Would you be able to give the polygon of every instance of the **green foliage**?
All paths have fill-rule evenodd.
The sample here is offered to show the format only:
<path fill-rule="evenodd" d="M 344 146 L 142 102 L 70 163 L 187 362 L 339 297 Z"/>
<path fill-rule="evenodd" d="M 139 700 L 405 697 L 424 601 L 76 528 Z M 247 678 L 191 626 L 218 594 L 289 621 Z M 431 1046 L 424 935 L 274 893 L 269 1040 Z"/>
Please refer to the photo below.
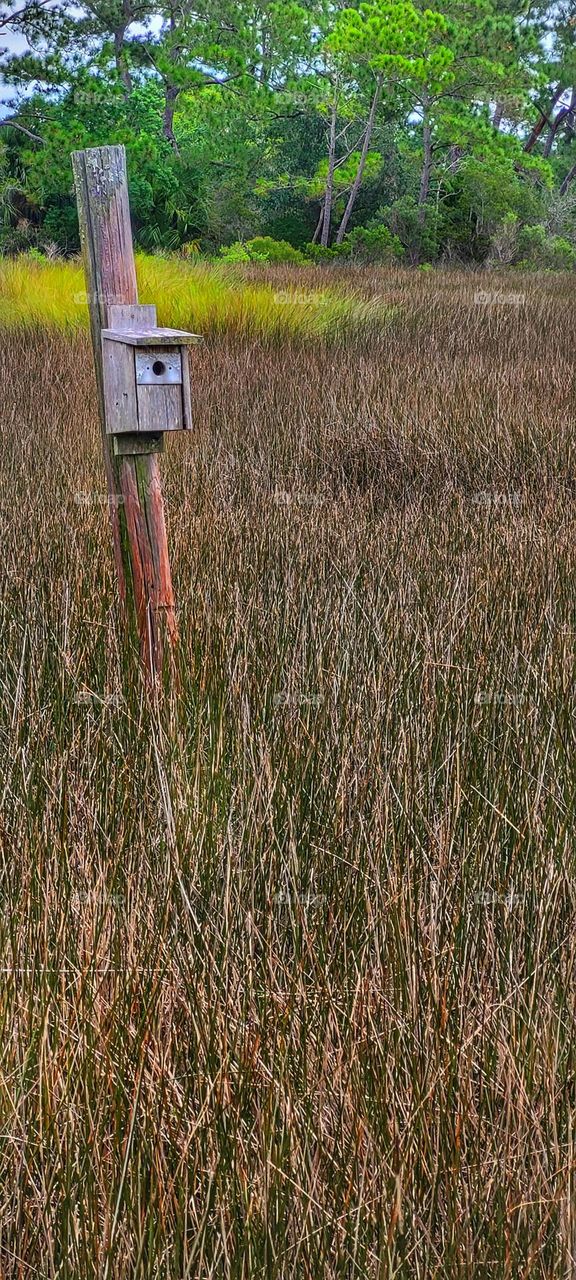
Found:
<path fill-rule="evenodd" d="M 551 235 L 564 237 L 571 243 L 576 245 L 576 187 L 571 187 L 562 195 L 555 195 L 550 202 L 547 210 L 546 223 L 547 228 Z"/>
<path fill-rule="evenodd" d="M 347 234 L 340 245 L 325 249 L 316 245 L 308 245 L 308 254 L 315 261 L 345 260 L 358 265 L 380 265 L 400 261 L 404 255 L 404 249 L 398 237 L 392 234 L 386 226 L 380 223 L 374 223 L 366 227 L 357 227 Z"/>
<path fill-rule="evenodd" d="M 434 260 L 438 257 L 442 241 L 441 235 L 444 213 L 442 208 L 427 207 L 424 221 L 420 222 L 420 212 L 416 197 L 407 193 L 396 200 L 390 205 L 381 207 L 378 211 L 378 220 L 383 222 L 406 253 L 409 254 L 415 244 L 419 244 L 421 257 Z"/>
<path fill-rule="evenodd" d="M 334 187 L 336 195 L 342 194 L 349 188 L 354 178 L 360 156 L 359 151 L 352 151 L 339 163 L 334 175 Z M 325 190 L 328 168 L 328 162 L 325 158 L 320 161 L 312 178 L 308 180 L 303 179 L 297 184 L 299 189 L 309 197 L 320 198 Z M 382 162 L 381 153 L 373 151 L 368 153 L 365 160 L 365 178 L 369 179 L 379 172 Z"/>
<path fill-rule="evenodd" d="M 374 70 L 382 72 L 387 78 L 405 77 L 440 87 L 453 81 L 454 50 L 441 41 L 449 32 L 449 23 L 441 12 L 418 8 L 408 0 L 398 3 L 387 0 L 370 0 L 357 8 L 343 9 L 338 15 L 333 32 L 328 43 L 333 51 L 346 54 L 363 61 Z"/>
<path fill-rule="evenodd" d="M 292 263 L 296 265 L 301 265 L 305 263 L 306 259 L 303 253 L 296 249 L 289 243 L 283 240 L 276 240 L 269 236 L 258 236 L 244 243 L 237 242 L 220 250 L 220 255 L 223 260 L 230 263 L 259 262 Z"/>
<path fill-rule="evenodd" d="M 556 188 L 574 177 L 574 114 L 568 109 L 569 87 L 576 79 L 576 30 L 556 10 L 541 5 L 529 14 L 518 0 L 439 0 L 429 9 L 414 0 L 364 0 L 341 9 L 332 0 L 266 1 L 257 9 L 247 0 L 200 0 L 191 8 L 113 0 L 98 9 L 68 6 L 26 6 L 14 19 L 28 46 L 23 54 L 0 53 L 0 74 L 17 94 L 17 128 L 4 127 L 0 141 L 0 252 L 17 253 L 30 248 L 68 254 L 78 251 L 78 231 L 69 157 L 71 149 L 123 142 L 127 150 L 135 244 L 150 252 L 175 252 L 192 243 L 205 254 L 237 262 L 302 262 L 303 248 L 313 240 L 323 242 L 308 255 L 386 262 L 403 250 L 410 261 L 514 261 L 511 227 L 548 226 L 552 236 L 576 243 L 575 218 L 565 226 Z M 548 122 L 529 151 L 523 145 L 540 111 Z M 562 128 L 550 131 L 556 109 L 564 113 Z M 557 97 L 558 84 L 567 86 L 563 100 Z M 553 260 L 568 259 L 559 246 Z M 384 244 L 382 228 L 393 238 Z"/>
<path fill-rule="evenodd" d="M 541 225 L 525 226 L 518 234 L 517 247 L 517 263 L 520 267 L 558 271 L 571 270 L 576 270 L 576 246 L 563 236 L 550 236 L 545 227 Z"/>
<path fill-rule="evenodd" d="M 366 227 L 357 227 L 345 236 L 343 243 L 345 254 L 351 261 L 364 264 L 380 264 L 398 261 L 404 256 L 404 249 L 398 237 L 391 233 L 386 225 L 372 224 Z"/>

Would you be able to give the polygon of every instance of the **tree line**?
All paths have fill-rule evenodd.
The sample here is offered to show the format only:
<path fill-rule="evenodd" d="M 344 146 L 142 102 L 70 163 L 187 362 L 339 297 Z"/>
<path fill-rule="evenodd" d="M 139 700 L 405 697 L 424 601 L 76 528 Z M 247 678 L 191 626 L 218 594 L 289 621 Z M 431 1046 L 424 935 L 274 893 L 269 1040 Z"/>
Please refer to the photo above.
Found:
<path fill-rule="evenodd" d="M 136 240 L 143 249 L 216 254 L 231 258 L 323 259 L 500 262 L 562 267 L 576 264 L 576 8 L 569 3 L 539 4 L 524 0 L 438 0 L 431 9 L 416 0 L 369 0 L 351 5 L 317 0 L 91 0 L 73 5 L 35 0 L 19 6 L 0 4 L 0 69 L 8 108 L 0 124 L 0 251 L 70 253 L 79 248 L 69 155 L 76 148 L 120 141 L 127 145 Z M 23 52 L 1 40 L 7 31 L 20 35 Z"/>

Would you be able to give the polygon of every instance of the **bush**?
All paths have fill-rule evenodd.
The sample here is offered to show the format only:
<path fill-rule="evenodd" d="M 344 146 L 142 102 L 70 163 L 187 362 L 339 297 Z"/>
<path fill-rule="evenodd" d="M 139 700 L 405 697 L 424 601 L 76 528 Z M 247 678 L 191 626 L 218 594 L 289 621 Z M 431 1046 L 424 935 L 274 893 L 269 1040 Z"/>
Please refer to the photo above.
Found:
<path fill-rule="evenodd" d="M 47 255 L 36 247 L 29 248 L 21 256 L 29 263 L 41 265 L 45 265 L 47 263 L 48 259 Z"/>
<path fill-rule="evenodd" d="M 342 258 L 342 246 L 326 247 L 311 242 L 305 245 L 305 252 L 307 259 L 317 263 L 334 262 Z"/>
<path fill-rule="evenodd" d="M 554 194 L 548 207 L 546 224 L 550 233 L 554 236 L 560 236 L 566 239 L 572 244 L 576 244 L 576 188 L 570 187 L 562 197 L 558 192 Z"/>
<path fill-rule="evenodd" d="M 490 240 L 490 246 L 486 258 L 486 265 L 490 267 L 511 265 L 517 259 L 519 239 L 518 217 L 511 212 L 506 215 L 495 229 Z"/>
<path fill-rule="evenodd" d="M 341 248 L 344 256 L 351 261 L 363 264 L 384 264 L 400 260 L 404 254 L 404 250 L 399 238 L 381 223 L 374 223 L 364 227 L 357 227 L 345 236 Z"/>
<path fill-rule="evenodd" d="M 426 207 L 424 225 L 420 221 L 420 212 L 417 201 L 413 196 L 407 194 L 395 200 L 391 205 L 381 205 L 377 215 L 378 221 L 385 226 L 411 259 L 437 260 L 441 246 L 443 213 L 430 205 Z"/>
<path fill-rule="evenodd" d="M 567 238 L 557 235 L 550 235 L 544 226 L 538 225 L 523 227 L 518 236 L 518 254 L 519 260 L 517 264 L 523 267 L 561 271 L 566 270 L 570 271 L 576 269 L 576 248 Z"/>
<path fill-rule="evenodd" d="M 297 265 L 305 264 L 307 260 L 302 252 L 296 249 L 286 241 L 278 240 L 268 236 L 260 236 L 244 243 L 238 241 L 220 250 L 220 257 L 225 261 L 235 263 L 241 262 L 286 263 Z"/>
<path fill-rule="evenodd" d="M 572 243 L 564 237 L 558 236 L 554 236 L 549 243 L 549 250 L 552 260 L 551 265 L 554 270 L 574 270 L 576 267 L 576 249 Z"/>
<path fill-rule="evenodd" d="M 356 228 L 347 234 L 341 244 L 327 248 L 314 244 L 306 245 L 306 252 L 313 261 L 326 262 L 344 260 L 361 265 L 384 264 L 400 260 L 404 255 L 404 249 L 398 237 L 391 232 L 386 226 L 379 222 Z"/>

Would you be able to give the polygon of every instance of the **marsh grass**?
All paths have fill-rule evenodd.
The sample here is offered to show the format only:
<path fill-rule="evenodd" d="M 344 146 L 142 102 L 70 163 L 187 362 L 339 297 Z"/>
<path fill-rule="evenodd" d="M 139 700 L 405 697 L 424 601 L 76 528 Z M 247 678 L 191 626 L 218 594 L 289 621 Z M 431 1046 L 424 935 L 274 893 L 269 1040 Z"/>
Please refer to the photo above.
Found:
<path fill-rule="evenodd" d="M 163 466 L 181 626 L 180 687 L 152 707 L 121 653 L 88 340 L 50 330 L 2 334 L 0 749 L 1 753 L 0 1254 L 2 1276 L 94 1280 L 289 1277 L 567 1277 L 575 1271 L 574 799 L 576 792 L 573 677 L 576 635 L 572 283 L 555 278 L 523 281 L 524 304 L 475 304 L 474 287 L 502 289 L 498 277 L 360 272 L 353 289 L 399 306 L 400 322 L 384 332 L 311 343 L 213 331 L 193 354 L 196 434 L 170 443 Z M 294 273 L 264 273 L 268 285 L 300 287 Z"/>
<path fill-rule="evenodd" d="M 138 255 L 137 264 L 140 301 L 157 303 L 159 323 L 203 333 L 243 332 L 264 337 L 338 337 L 350 333 L 384 329 L 393 317 L 391 311 L 374 298 L 361 297 L 342 281 L 343 288 L 334 287 L 328 276 L 313 269 L 298 272 L 296 282 L 287 273 L 269 281 L 255 273 L 202 261 L 189 263 L 182 259 Z M 40 261 L 25 256 L 0 260 L 0 326 L 9 329 L 38 326 L 68 333 L 88 328 L 88 312 L 83 271 L 80 261 Z"/>

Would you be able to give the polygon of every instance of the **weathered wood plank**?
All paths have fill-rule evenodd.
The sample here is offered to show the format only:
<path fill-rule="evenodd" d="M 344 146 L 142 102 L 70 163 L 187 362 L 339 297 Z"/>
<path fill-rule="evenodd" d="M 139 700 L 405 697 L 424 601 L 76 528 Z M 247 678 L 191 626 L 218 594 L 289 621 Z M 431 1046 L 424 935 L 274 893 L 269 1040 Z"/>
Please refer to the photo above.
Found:
<path fill-rule="evenodd" d="M 141 347 L 154 346 L 161 342 L 165 346 L 174 345 L 172 346 L 190 345 L 202 340 L 199 336 L 183 331 L 160 327 L 152 329 L 141 330 L 126 328 L 122 330 L 115 326 L 104 329 L 102 336 L 110 341 L 121 342 Z"/>
<path fill-rule="evenodd" d="M 107 308 L 112 302 L 137 303 L 137 287 L 129 215 L 124 148 L 99 148 L 96 155 L 87 151 L 73 152 L 72 159 L 93 347 L 102 436 L 102 447 L 110 501 L 109 508 L 112 526 L 115 560 L 121 600 L 129 609 L 127 567 L 127 538 L 122 509 L 119 471 L 106 436 L 102 369 L 101 330 L 107 323 Z"/>
<path fill-rule="evenodd" d="M 182 374 L 183 396 L 183 429 L 188 430 L 192 430 L 192 411 L 189 352 L 186 347 L 182 347 Z"/>
<path fill-rule="evenodd" d="M 135 348 L 135 358 L 136 382 L 137 386 L 156 386 L 165 384 L 182 385 L 182 361 L 180 348 L 157 346 L 153 348 Z"/>
<path fill-rule="evenodd" d="M 119 434 L 112 437 L 113 451 L 116 456 L 132 456 L 151 453 L 159 453 L 164 452 L 164 433 L 155 434 L 139 433 L 137 434 Z"/>
<path fill-rule="evenodd" d="M 173 641 L 177 635 L 158 458 L 153 452 L 137 457 L 115 454 L 105 421 L 102 331 L 110 326 L 110 308 L 117 306 L 137 307 L 138 298 L 130 219 L 124 147 L 110 146 L 75 152 L 72 157 L 86 279 L 102 432 L 102 445 L 109 492 L 115 556 L 121 598 L 130 623 L 136 624 L 142 659 L 149 674 L 157 677 L 162 669 L 162 636 L 165 629 Z M 158 538 L 162 545 L 153 545 Z"/>
<path fill-rule="evenodd" d="M 103 342 L 103 375 L 106 429 L 108 435 L 123 432 L 133 433 L 138 430 L 138 406 L 136 393 L 134 348 L 121 344 Z"/>
<path fill-rule="evenodd" d="M 183 426 L 182 399 L 182 385 L 160 385 L 155 387 L 149 386 L 138 386 L 137 390 L 139 430 L 150 433 L 181 430 Z"/>
<path fill-rule="evenodd" d="M 108 309 L 108 318 L 109 330 L 103 330 L 103 334 L 116 331 L 131 332 L 148 331 L 156 327 L 157 316 L 155 304 L 144 304 L 130 305 L 112 304 Z"/>

